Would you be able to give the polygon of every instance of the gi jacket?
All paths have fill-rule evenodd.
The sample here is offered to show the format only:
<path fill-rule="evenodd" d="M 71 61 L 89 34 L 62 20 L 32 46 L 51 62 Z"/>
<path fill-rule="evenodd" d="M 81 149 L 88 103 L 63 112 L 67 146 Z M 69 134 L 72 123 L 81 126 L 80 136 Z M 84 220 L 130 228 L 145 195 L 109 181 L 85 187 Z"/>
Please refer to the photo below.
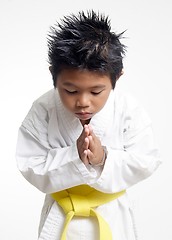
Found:
<path fill-rule="evenodd" d="M 158 152 L 155 145 L 150 118 L 144 110 L 133 97 L 120 91 L 117 85 L 114 91 L 112 90 L 106 103 L 102 110 L 95 115 L 90 122 L 95 134 L 100 138 L 102 145 L 106 146 L 108 152 L 106 161 L 104 167 L 85 166 L 79 158 L 76 143 L 77 138 L 80 136 L 83 128 L 79 120 L 62 105 L 57 89 L 50 90 L 34 102 L 29 112 L 23 122 L 19 130 L 16 155 L 18 167 L 25 178 L 38 189 L 46 194 L 45 202 L 42 210 L 38 240 L 59 240 L 62 232 L 65 216 L 60 206 L 51 198 L 50 193 L 56 192 L 65 189 L 82 184 L 86 184 L 100 191 L 107 193 L 113 193 L 126 189 L 148 177 L 156 170 L 160 163 Z M 113 201 L 97 207 L 96 211 L 100 213 L 109 224 L 111 228 L 114 240 L 133 240 L 138 239 L 134 230 L 133 215 L 130 208 L 127 193 L 121 197 Z M 69 226 L 67 236 L 67 240 L 99 240 L 97 223 L 94 218 L 74 217 Z"/>

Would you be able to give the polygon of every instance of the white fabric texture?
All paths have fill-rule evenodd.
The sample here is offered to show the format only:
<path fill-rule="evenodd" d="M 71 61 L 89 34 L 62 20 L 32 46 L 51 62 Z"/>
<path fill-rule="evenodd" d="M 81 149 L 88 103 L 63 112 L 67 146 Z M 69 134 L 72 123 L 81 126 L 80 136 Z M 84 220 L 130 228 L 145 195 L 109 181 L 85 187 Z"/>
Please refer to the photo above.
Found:
<path fill-rule="evenodd" d="M 157 168 L 161 162 L 155 145 L 151 122 L 147 114 L 134 98 L 127 94 L 120 91 L 117 85 L 114 91 L 112 90 L 106 103 L 103 109 L 92 118 L 90 122 L 95 134 L 101 139 L 102 145 L 106 146 L 108 153 L 104 167 L 94 167 L 90 166 L 86 167 L 79 158 L 76 143 L 77 138 L 81 135 L 82 127 L 80 121 L 64 108 L 59 96 L 57 89 L 53 89 L 43 95 L 34 102 L 28 114 L 24 120 L 19 130 L 16 154 L 17 164 L 19 169 L 25 178 L 38 189 L 46 194 L 45 202 L 42 210 L 38 240 L 59 240 L 62 232 L 65 216 L 61 208 L 52 199 L 49 194 L 58 191 L 82 184 L 86 184 L 100 191 L 108 193 L 112 193 L 127 189 L 150 176 Z M 135 232 L 135 227 L 127 194 L 115 200 L 100 206 L 96 209 L 105 219 L 109 224 L 111 228 L 114 240 L 134 240 L 138 239 Z M 67 240 L 99 240 L 96 218 L 75 217 L 70 223 L 67 235 Z"/>

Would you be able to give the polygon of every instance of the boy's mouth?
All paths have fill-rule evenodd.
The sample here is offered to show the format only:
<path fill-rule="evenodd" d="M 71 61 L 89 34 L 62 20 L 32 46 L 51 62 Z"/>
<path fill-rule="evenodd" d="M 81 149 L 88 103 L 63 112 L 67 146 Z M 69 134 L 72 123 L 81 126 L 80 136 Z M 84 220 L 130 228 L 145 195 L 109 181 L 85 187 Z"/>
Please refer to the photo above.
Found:
<path fill-rule="evenodd" d="M 79 113 L 75 113 L 75 116 L 80 119 L 83 120 L 89 119 L 94 115 L 92 113 L 86 112 L 77 112 Z"/>

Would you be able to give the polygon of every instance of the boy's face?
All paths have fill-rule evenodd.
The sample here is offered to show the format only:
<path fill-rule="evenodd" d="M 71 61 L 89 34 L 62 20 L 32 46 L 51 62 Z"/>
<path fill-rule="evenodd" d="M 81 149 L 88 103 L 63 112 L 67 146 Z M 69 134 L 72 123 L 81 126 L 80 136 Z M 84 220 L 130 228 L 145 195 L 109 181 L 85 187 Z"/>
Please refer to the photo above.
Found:
<path fill-rule="evenodd" d="M 62 102 L 67 109 L 84 124 L 88 123 L 91 118 L 98 112 L 102 109 L 106 102 L 112 88 L 111 79 L 106 75 L 104 75 L 86 70 L 64 69 L 57 78 L 57 82 L 56 86 L 58 89 L 60 96 Z"/>

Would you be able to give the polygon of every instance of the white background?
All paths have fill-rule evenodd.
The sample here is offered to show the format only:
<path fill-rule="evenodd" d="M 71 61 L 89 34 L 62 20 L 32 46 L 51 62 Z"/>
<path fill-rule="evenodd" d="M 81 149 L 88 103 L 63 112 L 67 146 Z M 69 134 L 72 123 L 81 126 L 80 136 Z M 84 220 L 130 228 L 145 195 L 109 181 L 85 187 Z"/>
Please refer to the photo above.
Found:
<path fill-rule="evenodd" d="M 172 128 L 171 105 L 172 101 L 171 92 L 171 86 L 172 76 L 171 72 L 172 38 L 171 28 L 172 16 L 171 12 L 172 4 L 170 0 L 108 0 L 104 1 L 96 0 L 77 1 L 39 0 L 0 0 L 0 124 L 0 147 L 1 154 L 0 187 L 1 191 L 0 200 L 0 240 L 36 240 L 40 213 L 44 199 L 44 195 L 26 181 L 21 175 L 16 167 L 15 152 L 18 128 L 34 100 L 46 91 L 53 87 L 51 77 L 48 70 L 46 37 L 50 26 L 66 14 L 80 10 L 94 9 L 109 15 L 112 23 L 112 30 L 118 33 L 127 29 L 123 43 L 128 44 L 127 55 L 124 61 L 125 73 L 121 79 L 121 86 L 130 90 L 145 107 L 153 121 L 155 135 L 163 163 L 154 175 L 132 188 L 131 192 L 138 197 L 138 201 L 140 208 L 141 235 L 143 240 L 172 240 L 172 223 L 172 193 L 171 189 L 172 177 L 171 171 L 172 167 L 172 145 L 171 138 Z"/>

